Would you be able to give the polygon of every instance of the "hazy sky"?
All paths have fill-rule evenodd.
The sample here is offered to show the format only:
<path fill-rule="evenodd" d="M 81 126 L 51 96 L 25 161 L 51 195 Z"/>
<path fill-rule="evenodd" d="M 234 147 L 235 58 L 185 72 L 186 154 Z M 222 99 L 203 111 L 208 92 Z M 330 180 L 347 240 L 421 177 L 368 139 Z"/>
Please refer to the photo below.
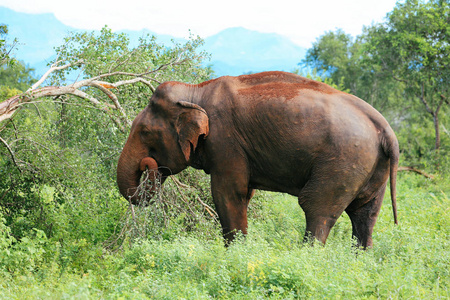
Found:
<path fill-rule="evenodd" d="M 286 36 L 299 45 L 308 48 L 315 39 L 326 31 L 342 28 L 345 32 L 354 35 L 360 34 L 363 26 L 382 21 L 387 13 L 391 11 L 395 5 L 396 0 L 269 0 L 248 1 L 244 0 L 149 0 L 145 1 L 135 0 L 111 0 L 107 1 L 85 0 L 66 1 L 62 0 L 0 0 L 0 6 L 5 6 L 19 12 L 34 13 L 53 13 L 63 24 L 82 29 L 99 29 L 106 25 L 115 30 L 126 29 L 139 30 L 145 28 L 160 34 L 168 34 L 178 37 L 185 37 L 189 36 L 189 31 L 204 38 L 214 34 L 226 28 L 240 26 L 253 30 L 264 32 L 275 32 Z"/>

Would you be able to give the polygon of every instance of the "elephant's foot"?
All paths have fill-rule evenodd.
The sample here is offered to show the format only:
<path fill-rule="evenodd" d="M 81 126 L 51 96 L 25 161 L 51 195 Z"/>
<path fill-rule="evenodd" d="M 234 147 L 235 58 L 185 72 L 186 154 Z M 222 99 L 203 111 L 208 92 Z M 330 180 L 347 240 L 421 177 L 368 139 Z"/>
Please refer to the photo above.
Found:
<path fill-rule="evenodd" d="M 306 222 L 307 224 L 304 239 L 304 241 L 312 245 L 316 239 L 317 240 L 324 245 L 326 241 L 331 229 L 336 222 L 337 218 L 332 217 L 320 216 L 313 216 L 310 214 L 306 216 Z"/>

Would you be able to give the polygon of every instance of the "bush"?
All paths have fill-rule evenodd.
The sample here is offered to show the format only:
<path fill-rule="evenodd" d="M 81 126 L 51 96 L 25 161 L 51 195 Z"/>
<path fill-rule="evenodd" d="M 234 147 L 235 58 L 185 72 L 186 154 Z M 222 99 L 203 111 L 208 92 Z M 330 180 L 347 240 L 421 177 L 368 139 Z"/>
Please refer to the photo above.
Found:
<path fill-rule="evenodd" d="M 450 188 L 447 178 L 427 179 L 420 175 L 401 173 L 398 179 L 398 198 L 399 226 L 394 225 L 388 194 L 381 211 L 374 233 L 374 248 L 364 251 L 352 248 L 351 225 L 347 217 L 343 215 L 332 230 L 325 247 L 317 244 L 313 247 L 302 243 L 305 220 L 296 199 L 286 195 L 271 193 L 258 193 L 253 200 L 249 209 L 249 232 L 247 238 L 239 237 L 229 248 L 225 248 L 219 227 L 201 227 L 187 232 L 183 226 L 171 226 L 171 238 L 136 238 L 133 243 L 125 243 L 119 252 L 110 252 L 81 238 L 75 238 L 63 245 L 43 239 L 40 245 L 38 235 L 34 235 L 20 246 L 15 246 L 3 223 L 2 245 L 8 244 L 10 254 L 20 253 L 22 267 L 10 262 L 13 272 L 3 269 L 4 277 L 0 279 L 0 294 L 16 297 L 54 297 L 117 298 L 121 297 L 140 299 L 150 298 L 167 299 L 181 298 L 198 299 L 218 298 L 223 299 L 256 299 L 261 298 L 290 299 L 305 298 L 312 299 L 335 298 L 403 298 L 433 299 L 449 297 L 450 273 L 448 269 L 450 225 L 448 213 Z M 47 252 L 26 252 L 24 247 L 40 247 Z"/>
<path fill-rule="evenodd" d="M 41 230 L 35 229 L 31 231 L 19 241 L 14 238 L 11 234 L 11 229 L 5 224 L 6 220 L 0 212 L 0 273 L 4 276 L 15 276 L 34 271 L 41 267 L 44 260 L 45 248 L 47 240 L 46 236 Z"/>

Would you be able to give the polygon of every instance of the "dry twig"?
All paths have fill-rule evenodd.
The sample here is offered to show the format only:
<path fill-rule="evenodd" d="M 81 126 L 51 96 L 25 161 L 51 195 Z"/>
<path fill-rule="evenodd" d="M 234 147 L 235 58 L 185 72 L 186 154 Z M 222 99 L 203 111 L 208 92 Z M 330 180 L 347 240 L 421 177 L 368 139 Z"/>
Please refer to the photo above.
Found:
<path fill-rule="evenodd" d="M 123 241 L 128 240 L 131 242 L 137 238 L 147 238 L 150 231 L 158 231 L 169 226 L 171 220 L 176 219 L 180 216 L 184 216 L 185 226 L 190 227 L 193 223 L 201 221 L 206 215 L 201 212 L 206 211 L 211 218 L 218 224 L 218 216 L 214 209 L 202 201 L 195 188 L 180 182 L 177 178 L 171 176 L 172 181 L 175 185 L 175 189 L 167 183 L 166 189 L 162 190 L 159 178 L 154 182 L 150 181 L 149 171 L 145 171 L 142 177 L 143 179 L 135 192 L 139 199 L 140 204 L 135 206 L 130 203 L 127 211 L 119 224 L 120 230 L 114 232 L 110 239 L 105 242 L 105 247 L 114 251 L 121 249 Z M 193 192 L 195 200 L 200 204 L 201 210 L 192 200 L 192 196 L 186 193 L 187 190 Z M 158 230 L 155 226 L 161 227 Z M 153 187 L 156 183 L 156 188 Z"/>

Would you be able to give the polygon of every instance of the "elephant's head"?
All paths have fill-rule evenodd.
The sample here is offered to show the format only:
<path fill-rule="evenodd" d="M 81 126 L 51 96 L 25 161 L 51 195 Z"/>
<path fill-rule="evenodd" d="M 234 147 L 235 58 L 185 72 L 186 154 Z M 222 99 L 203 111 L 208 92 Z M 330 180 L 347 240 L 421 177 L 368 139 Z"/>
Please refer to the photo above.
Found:
<path fill-rule="evenodd" d="M 117 181 L 120 192 L 125 198 L 130 199 L 133 204 L 137 204 L 139 199 L 135 194 L 136 190 L 139 185 L 142 173 L 147 168 L 151 170 L 157 168 L 161 178 L 161 184 L 170 175 L 178 173 L 187 167 L 196 149 L 199 139 L 207 136 L 209 131 L 207 112 L 198 105 L 184 101 L 183 86 L 177 86 L 175 94 L 173 90 L 174 82 L 161 85 L 155 92 L 146 108 L 140 112 L 133 122 L 129 136 L 118 161 L 117 174 Z"/>

